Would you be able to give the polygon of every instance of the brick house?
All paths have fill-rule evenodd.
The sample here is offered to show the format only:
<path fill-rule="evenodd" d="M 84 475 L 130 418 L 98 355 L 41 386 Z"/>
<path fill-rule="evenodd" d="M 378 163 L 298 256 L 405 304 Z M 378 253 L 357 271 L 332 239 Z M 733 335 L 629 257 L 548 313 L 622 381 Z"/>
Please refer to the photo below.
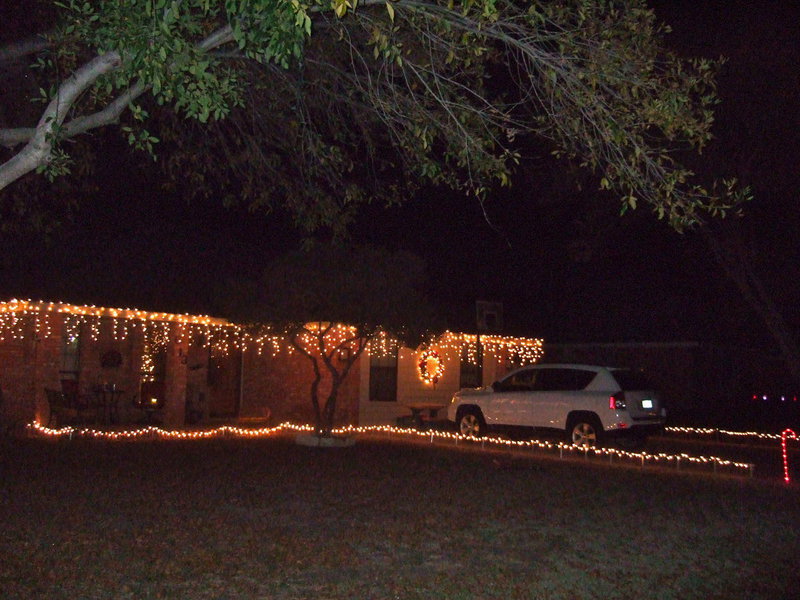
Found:
<path fill-rule="evenodd" d="M 159 408 L 160 420 L 169 425 L 184 424 L 188 412 L 206 415 L 222 412 L 235 412 L 238 387 L 237 370 L 232 363 L 235 357 L 220 350 L 235 343 L 237 328 L 222 319 L 52 303 L 12 301 L 0 304 L 0 388 L 4 402 L 0 409 L 6 422 L 49 422 L 50 413 L 46 390 L 57 390 L 72 395 L 89 405 L 104 391 L 113 388 L 116 396 L 115 421 L 132 422 L 146 416 L 145 401 Z"/>
<path fill-rule="evenodd" d="M 535 362 L 541 355 L 542 340 L 497 336 L 481 336 L 446 332 L 422 348 L 408 348 L 395 343 L 383 335 L 371 340 L 366 350 L 358 357 L 339 391 L 335 423 L 357 425 L 393 424 L 400 418 L 411 414 L 410 406 L 425 404 L 445 406 L 455 391 L 463 387 L 476 387 L 489 384 L 515 366 Z M 289 349 L 287 345 L 276 338 L 270 341 L 268 349 L 255 350 L 251 342 L 243 355 L 240 415 L 269 412 L 274 422 L 313 422 L 313 411 L 310 395 L 310 385 L 313 375 L 308 359 Z M 319 396 L 322 403 L 330 387 L 330 381 L 323 372 Z"/>
<path fill-rule="evenodd" d="M 68 391 L 88 401 L 109 389 L 116 390 L 115 409 L 111 422 L 125 424 L 146 420 L 151 401 L 157 408 L 158 421 L 169 427 L 206 422 L 270 417 L 271 423 L 314 421 L 309 389 L 314 374 L 308 359 L 290 348 L 279 335 L 252 337 L 240 326 L 218 318 L 39 302 L 12 301 L 0 304 L 0 416 L 8 423 L 49 422 L 50 416 L 47 390 Z M 410 413 L 409 406 L 421 403 L 444 405 L 458 388 L 489 384 L 515 366 L 536 361 L 541 354 L 542 340 L 496 336 L 480 336 L 447 332 L 420 349 L 400 347 L 381 335 L 355 362 L 340 390 L 335 419 L 336 424 L 389 424 Z M 331 382 L 323 376 L 319 396 L 324 399 Z"/>
<path fill-rule="evenodd" d="M 399 347 L 395 353 L 374 352 L 361 357 L 359 395 L 359 423 L 364 425 L 393 423 L 396 419 L 410 414 L 409 406 L 425 404 L 445 406 L 454 393 L 462 388 L 487 386 L 520 365 L 536 362 L 542 355 L 542 341 L 538 339 L 493 335 L 479 335 L 447 332 L 431 340 L 424 348 Z"/>

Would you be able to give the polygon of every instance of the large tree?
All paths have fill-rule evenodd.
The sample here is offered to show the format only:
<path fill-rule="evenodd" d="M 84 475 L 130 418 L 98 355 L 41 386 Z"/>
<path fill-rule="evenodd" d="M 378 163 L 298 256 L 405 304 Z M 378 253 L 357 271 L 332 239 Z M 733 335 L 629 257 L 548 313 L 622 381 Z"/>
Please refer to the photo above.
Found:
<path fill-rule="evenodd" d="M 562 154 L 595 171 L 599 186 L 614 191 L 627 209 L 644 203 L 678 229 L 736 206 L 747 194 L 730 181 L 703 186 L 673 156 L 678 149 L 700 150 L 708 142 L 716 99 L 713 62 L 680 60 L 662 47 L 663 28 L 642 0 L 446 0 L 98 0 L 65 0 L 44 11 L 47 30 L 9 41 L 0 51 L 5 80 L 0 115 L 0 145 L 7 149 L 0 170 L 0 190 L 36 170 L 50 179 L 74 171 L 82 175 L 102 136 L 88 134 L 113 125 L 137 148 L 156 154 L 172 180 L 197 193 L 226 193 L 255 205 L 288 208 L 302 226 L 311 227 L 345 223 L 360 202 L 376 199 L 389 202 L 407 199 L 420 180 L 482 196 L 494 185 L 508 184 L 521 150 L 537 139 L 542 150 Z M 23 192 L 5 197 L 23 212 L 32 195 Z M 27 90 L 41 103 L 28 104 Z"/>

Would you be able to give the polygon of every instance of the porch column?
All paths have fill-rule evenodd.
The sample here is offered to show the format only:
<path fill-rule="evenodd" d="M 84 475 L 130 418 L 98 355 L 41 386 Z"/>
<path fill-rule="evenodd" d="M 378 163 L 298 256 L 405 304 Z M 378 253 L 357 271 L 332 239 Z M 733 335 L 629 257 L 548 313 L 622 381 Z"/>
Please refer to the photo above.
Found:
<path fill-rule="evenodd" d="M 187 360 L 189 344 L 188 335 L 180 336 L 180 324 L 172 323 L 170 327 L 166 353 L 165 376 L 165 401 L 163 417 L 165 427 L 182 427 L 185 423 L 185 406 L 188 370 L 187 365 Z"/>

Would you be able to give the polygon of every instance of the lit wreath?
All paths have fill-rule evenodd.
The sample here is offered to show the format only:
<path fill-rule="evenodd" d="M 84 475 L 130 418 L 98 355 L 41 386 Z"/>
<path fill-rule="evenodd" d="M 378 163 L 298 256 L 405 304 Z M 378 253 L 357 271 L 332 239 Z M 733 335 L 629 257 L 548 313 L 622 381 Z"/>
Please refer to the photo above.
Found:
<path fill-rule="evenodd" d="M 444 366 L 442 361 L 439 356 L 438 352 L 432 349 L 427 349 L 421 353 L 418 363 L 418 367 L 419 375 L 423 382 L 430 384 L 436 384 L 443 374 L 444 370 Z M 429 369 L 429 361 L 435 361 L 435 367 L 432 373 Z"/>

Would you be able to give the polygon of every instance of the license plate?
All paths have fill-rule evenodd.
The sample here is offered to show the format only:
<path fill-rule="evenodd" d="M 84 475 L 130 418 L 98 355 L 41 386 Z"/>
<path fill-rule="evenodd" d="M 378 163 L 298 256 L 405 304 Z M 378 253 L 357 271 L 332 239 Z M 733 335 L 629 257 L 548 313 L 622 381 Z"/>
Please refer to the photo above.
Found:
<path fill-rule="evenodd" d="M 645 409 L 652 409 L 653 407 L 653 401 L 649 399 L 646 399 L 642 401 L 642 408 Z"/>

